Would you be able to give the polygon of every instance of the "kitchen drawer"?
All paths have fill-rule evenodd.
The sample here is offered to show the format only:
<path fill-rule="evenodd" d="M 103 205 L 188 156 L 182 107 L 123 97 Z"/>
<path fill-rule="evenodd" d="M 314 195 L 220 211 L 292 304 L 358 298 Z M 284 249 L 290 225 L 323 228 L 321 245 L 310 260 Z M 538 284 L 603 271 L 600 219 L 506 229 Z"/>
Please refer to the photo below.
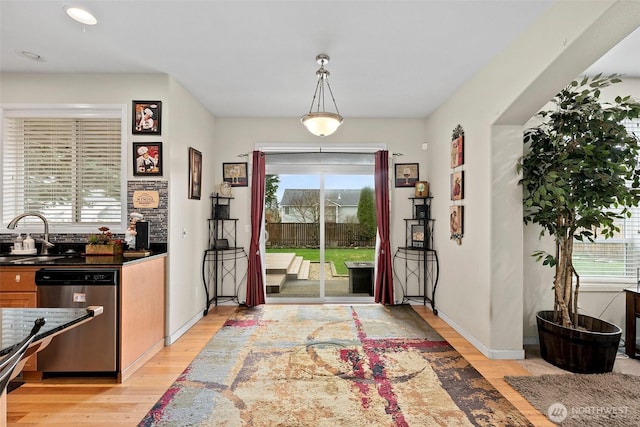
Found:
<path fill-rule="evenodd" d="M 2 266 L 0 273 L 0 292 L 36 292 L 35 279 L 35 273 L 40 267 L 6 267 Z"/>
<path fill-rule="evenodd" d="M 0 292 L 0 307 L 11 308 L 36 308 L 36 292 Z"/>

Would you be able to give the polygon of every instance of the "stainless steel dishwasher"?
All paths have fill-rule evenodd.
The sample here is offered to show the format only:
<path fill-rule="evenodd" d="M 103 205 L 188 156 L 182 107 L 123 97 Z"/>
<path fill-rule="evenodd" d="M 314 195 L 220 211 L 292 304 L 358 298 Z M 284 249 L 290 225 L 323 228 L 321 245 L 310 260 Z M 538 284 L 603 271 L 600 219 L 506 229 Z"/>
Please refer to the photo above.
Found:
<path fill-rule="evenodd" d="M 35 280 L 37 288 L 38 307 L 55 308 L 83 308 L 94 305 L 103 306 L 103 314 L 88 322 L 58 336 L 43 350 L 38 353 L 37 364 L 38 370 L 44 373 L 116 373 L 118 369 L 117 363 L 118 337 L 118 296 L 119 270 L 104 268 L 44 268 L 36 271 Z"/>

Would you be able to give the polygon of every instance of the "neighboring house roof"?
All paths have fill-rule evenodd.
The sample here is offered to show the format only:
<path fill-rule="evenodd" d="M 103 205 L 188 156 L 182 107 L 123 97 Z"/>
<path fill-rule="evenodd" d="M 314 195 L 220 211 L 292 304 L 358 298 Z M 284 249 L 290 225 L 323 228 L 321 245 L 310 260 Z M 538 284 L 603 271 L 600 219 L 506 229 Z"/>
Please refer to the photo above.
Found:
<path fill-rule="evenodd" d="M 325 190 L 325 196 L 326 202 L 334 204 L 338 206 L 358 206 L 361 190 L 359 189 L 332 189 L 330 190 Z M 285 189 L 280 204 L 282 206 L 293 206 L 299 204 L 299 200 L 317 200 L 319 193 L 319 189 Z"/>

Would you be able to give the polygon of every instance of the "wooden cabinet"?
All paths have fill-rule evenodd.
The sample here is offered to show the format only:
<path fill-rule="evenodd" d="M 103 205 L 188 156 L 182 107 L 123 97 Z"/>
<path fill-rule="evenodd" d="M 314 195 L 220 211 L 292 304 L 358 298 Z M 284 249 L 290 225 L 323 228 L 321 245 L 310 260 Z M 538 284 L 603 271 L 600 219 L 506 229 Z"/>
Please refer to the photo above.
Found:
<path fill-rule="evenodd" d="M 8 267 L 2 266 L 0 269 L 0 307 L 17 308 L 35 308 L 37 303 L 36 295 L 35 276 L 35 272 L 40 267 Z M 36 355 L 28 359 L 23 370 L 24 371 L 36 371 Z"/>
<path fill-rule="evenodd" d="M 640 316 L 640 292 L 632 289 L 625 289 L 626 297 L 626 316 L 625 339 L 625 351 L 628 356 L 632 358 L 638 358 L 640 350 L 640 346 L 637 340 L 637 327 L 638 319 Z"/>
<path fill-rule="evenodd" d="M 121 304 L 120 317 L 120 364 L 119 381 L 123 382 L 155 354 L 164 347 L 165 327 L 166 256 L 161 256 L 139 262 L 124 265 L 122 271 L 122 279 L 120 287 Z"/>

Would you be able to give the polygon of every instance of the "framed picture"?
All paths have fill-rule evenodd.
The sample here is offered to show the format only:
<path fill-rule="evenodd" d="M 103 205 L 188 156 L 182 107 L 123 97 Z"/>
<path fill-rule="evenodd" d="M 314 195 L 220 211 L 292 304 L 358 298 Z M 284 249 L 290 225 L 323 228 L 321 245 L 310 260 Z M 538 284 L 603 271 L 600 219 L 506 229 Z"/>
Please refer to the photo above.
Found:
<path fill-rule="evenodd" d="M 461 135 L 451 140 L 451 168 L 456 168 L 454 167 L 462 166 L 464 162 L 464 134 Z"/>
<path fill-rule="evenodd" d="M 425 248 L 425 226 L 421 224 L 422 225 L 411 225 L 411 237 L 412 247 L 417 248 Z"/>
<path fill-rule="evenodd" d="M 229 219 L 230 217 L 229 205 L 228 205 L 217 204 L 213 205 L 213 219 Z"/>
<path fill-rule="evenodd" d="M 199 200 L 201 197 L 202 166 L 202 156 L 201 152 L 189 146 L 189 186 L 188 195 L 189 199 L 195 199 Z"/>
<path fill-rule="evenodd" d="M 135 176 L 162 176 L 162 142 L 157 142 L 144 143 L 138 142 L 133 142 L 133 171 Z"/>
<path fill-rule="evenodd" d="M 414 187 L 419 178 L 419 167 L 418 163 L 399 163 L 395 165 L 395 187 Z"/>
<path fill-rule="evenodd" d="M 232 187 L 244 187 L 248 186 L 247 162 L 243 163 L 223 163 L 223 181 L 229 182 Z"/>
<path fill-rule="evenodd" d="M 161 135 L 161 101 L 132 101 L 132 134 L 138 134 Z"/>
<path fill-rule="evenodd" d="M 450 206 L 450 233 L 453 235 L 463 235 L 463 206 L 457 206 L 453 205 L 455 206 Z"/>
<path fill-rule="evenodd" d="M 427 198 L 429 193 L 429 183 L 426 181 L 416 181 L 415 186 L 415 197 L 418 198 Z"/>
<path fill-rule="evenodd" d="M 462 200 L 464 197 L 464 171 L 460 171 L 454 173 L 450 175 L 451 196 L 451 200 Z"/>
<path fill-rule="evenodd" d="M 415 214 L 414 219 L 425 220 L 425 219 L 429 219 L 429 205 L 423 204 L 415 205 Z"/>
<path fill-rule="evenodd" d="M 228 239 L 215 239 L 213 243 L 213 249 L 229 249 L 229 246 Z"/>

